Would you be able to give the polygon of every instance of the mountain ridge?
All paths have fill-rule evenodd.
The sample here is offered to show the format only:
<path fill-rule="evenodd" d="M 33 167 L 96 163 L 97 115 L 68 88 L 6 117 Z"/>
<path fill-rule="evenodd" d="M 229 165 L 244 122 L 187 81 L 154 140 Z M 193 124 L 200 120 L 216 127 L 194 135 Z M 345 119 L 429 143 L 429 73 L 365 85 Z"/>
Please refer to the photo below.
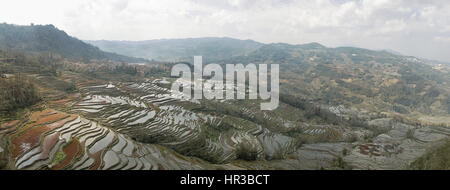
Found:
<path fill-rule="evenodd" d="M 251 39 L 245 39 L 245 40 L 228 37 L 200 37 L 198 38 L 184 38 L 141 40 L 134 41 L 130 40 L 84 40 L 84 42 L 88 43 L 100 48 L 102 50 L 130 56 L 156 60 L 159 61 L 186 61 L 190 62 L 193 56 L 197 55 L 201 55 L 208 61 L 221 61 L 232 57 L 246 55 L 265 47 L 284 47 L 308 49 L 356 49 L 364 51 L 381 52 L 385 52 L 394 55 L 407 57 L 394 51 L 382 50 L 375 50 L 350 46 L 329 47 L 317 42 L 313 42 L 301 44 L 294 44 L 282 42 L 266 43 L 259 42 Z M 224 55 L 216 56 L 210 52 L 206 52 L 211 48 L 200 49 L 204 46 L 209 47 L 213 45 L 222 45 L 227 49 L 236 48 L 237 45 L 239 49 L 232 53 L 225 53 Z M 224 41 L 225 43 L 238 43 L 234 47 L 230 45 L 223 45 Z M 200 45 L 187 45 L 187 43 L 193 43 L 200 44 L 201 48 L 197 47 Z M 186 50 L 191 52 L 180 53 L 179 50 Z M 239 47 L 239 45 L 247 45 L 243 47 Z M 156 56 L 156 54 L 161 54 L 163 55 Z M 196 49 L 193 52 L 192 49 Z M 417 59 L 426 60 L 419 58 Z"/>
<path fill-rule="evenodd" d="M 258 48 L 263 44 L 252 40 L 241 40 L 225 37 L 208 37 L 204 38 L 194 38 L 172 39 L 162 39 L 138 41 L 114 41 L 104 40 L 92 41 L 86 40 L 86 42 L 98 47 L 103 50 L 122 54 L 130 56 L 156 60 L 159 61 L 186 61 L 192 59 L 192 56 L 197 55 L 203 55 L 205 60 L 215 61 L 238 55 L 248 53 Z"/>
<path fill-rule="evenodd" d="M 103 51 L 98 48 L 69 35 L 64 31 L 60 30 L 53 25 L 17 25 L 2 23 L 0 26 L 0 48 L 16 51 L 21 51 L 29 53 L 49 53 L 47 52 L 55 53 L 67 58 L 79 60 L 89 60 L 93 59 L 102 60 L 108 60 L 122 62 L 144 62 L 145 60 Z"/>

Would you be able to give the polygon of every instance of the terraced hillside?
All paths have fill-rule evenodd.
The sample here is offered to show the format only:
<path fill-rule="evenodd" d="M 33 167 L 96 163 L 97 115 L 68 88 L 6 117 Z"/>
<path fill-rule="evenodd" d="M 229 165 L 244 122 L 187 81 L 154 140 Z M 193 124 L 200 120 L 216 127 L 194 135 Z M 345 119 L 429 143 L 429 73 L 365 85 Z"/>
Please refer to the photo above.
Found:
<path fill-rule="evenodd" d="M 259 102 L 231 100 L 223 101 L 191 101 L 172 94 L 168 88 L 171 82 L 166 79 L 151 78 L 134 82 L 107 81 L 87 79 L 81 81 L 79 75 L 67 73 L 60 77 L 67 81 L 76 81 L 77 92 L 66 95 L 47 90 L 46 103 L 17 120 L 3 122 L 0 127 L 1 149 L 3 153 L 8 153 L 9 167 L 15 169 L 262 169 L 406 169 L 409 164 L 425 153 L 427 148 L 436 142 L 448 138 L 450 131 L 448 127 L 435 125 L 423 125 L 401 120 L 395 115 L 365 112 L 340 106 L 323 106 L 316 108 L 320 114 L 310 116 L 308 111 L 282 102 L 276 112 L 264 111 L 259 110 Z M 49 82 L 45 78 L 37 76 L 36 80 Z"/>
<path fill-rule="evenodd" d="M 10 143 L 11 156 L 14 162 L 14 167 L 18 169 L 89 169 L 94 170 L 123 169 L 127 170 L 134 169 L 205 169 L 212 166 L 202 161 L 197 159 L 182 156 L 166 148 L 156 145 L 149 145 L 136 142 L 129 138 L 97 123 L 89 120 L 77 115 L 62 113 L 51 109 L 35 112 L 15 130 L 6 132 L 11 144 Z M 8 123 L 4 127 L 12 125 Z"/>
<path fill-rule="evenodd" d="M 173 63 L 153 63 L 149 66 L 97 60 L 82 62 L 52 55 L 30 55 L 23 52 L 0 51 L 0 86 L 5 89 L 0 94 L 1 105 L 10 105 L 8 109 L 0 109 L 0 168 L 19 169 L 406 169 L 420 157 L 425 161 L 435 158 L 426 155 L 433 146 L 449 138 L 450 133 L 448 112 L 449 108 L 449 68 L 414 58 L 394 55 L 388 53 L 352 48 L 327 48 L 319 44 L 294 45 L 282 44 L 259 45 L 244 55 L 237 55 L 218 63 L 280 63 L 280 105 L 275 111 L 260 111 L 261 100 L 187 100 L 183 94 L 172 93 L 170 88 L 174 78 L 165 78 Z"/>
<path fill-rule="evenodd" d="M 244 127 L 230 129 L 230 127 L 237 127 L 239 123 L 227 121 L 227 117 L 192 111 L 184 107 L 194 106 L 199 103 L 187 101 L 179 97 L 173 96 L 168 89 L 162 87 L 167 81 L 158 79 L 139 83 L 128 84 L 124 83 L 96 85 L 80 85 L 82 99 L 73 105 L 70 112 L 80 113 L 88 118 L 92 118 L 121 133 L 126 134 L 142 142 L 159 144 L 188 155 L 197 156 L 216 163 L 228 162 L 237 158 L 236 151 L 239 146 L 244 143 L 250 144 L 252 149 L 255 149 L 259 156 L 263 157 L 277 151 L 285 151 L 295 146 L 294 140 L 288 137 L 274 134 L 258 125 L 250 123 Z M 236 126 L 225 126 L 231 124 Z"/>
<path fill-rule="evenodd" d="M 317 43 L 294 45 L 278 43 L 280 44 L 267 44 L 244 56 L 238 56 L 224 60 L 218 63 L 244 64 L 253 63 L 280 64 L 280 93 L 288 95 L 296 95 L 324 105 L 342 105 L 364 109 L 371 112 L 394 112 L 402 114 L 409 114 L 413 117 L 421 117 L 425 115 L 433 115 L 447 117 L 450 113 L 450 68 L 442 64 L 435 64 L 431 62 L 413 57 L 395 55 L 385 51 L 378 51 L 349 47 L 328 48 Z M 442 123 L 448 123 L 448 120 L 443 120 Z"/>

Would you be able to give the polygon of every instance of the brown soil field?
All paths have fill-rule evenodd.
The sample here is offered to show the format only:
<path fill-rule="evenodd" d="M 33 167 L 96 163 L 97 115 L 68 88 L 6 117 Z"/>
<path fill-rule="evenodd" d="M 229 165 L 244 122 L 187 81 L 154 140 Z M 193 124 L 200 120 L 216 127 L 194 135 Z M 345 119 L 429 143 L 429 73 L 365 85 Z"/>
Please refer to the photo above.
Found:
<path fill-rule="evenodd" d="M 54 170 L 57 170 L 62 169 L 67 166 L 75 159 L 81 155 L 81 151 L 82 149 L 80 144 L 78 140 L 72 140 L 72 142 L 68 145 L 64 147 L 63 151 L 66 156 L 64 160 L 56 166 L 50 169 Z"/>

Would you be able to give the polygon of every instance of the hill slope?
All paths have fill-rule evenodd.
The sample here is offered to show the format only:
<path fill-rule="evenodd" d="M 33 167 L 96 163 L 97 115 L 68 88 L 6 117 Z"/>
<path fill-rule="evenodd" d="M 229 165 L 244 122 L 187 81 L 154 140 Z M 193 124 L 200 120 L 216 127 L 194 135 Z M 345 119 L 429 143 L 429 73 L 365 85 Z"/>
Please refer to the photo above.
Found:
<path fill-rule="evenodd" d="M 110 60 L 124 62 L 141 62 L 146 60 L 144 60 L 102 51 L 98 48 L 77 39 L 56 28 L 52 25 L 40 25 L 22 26 L 6 24 L 0 24 L 0 49 L 8 49 L 16 51 L 23 51 L 29 53 L 43 53 L 50 52 L 59 54 L 64 57 L 77 60 L 86 59 Z"/>
<path fill-rule="evenodd" d="M 393 111 L 404 114 L 419 112 L 423 114 L 450 114 L 450 82 L 449 67 L 433 65 L 426 61 L 412 57 L 395 55 L 385 51 L 375 51 L 350 47 L 328 48 L 316 43 L 301 45 L 279 44 L 267 44 L 245 56 L 237 56 L 220 63 L 275 63 L 280 64 L 280 74 L 281 90 L 283 94 L 296 95 L 329 105 L 345 105 L 373 111 Z"/>
<path fill-rule="evenodd" d="M 281 90 L 282 94 L 297 96 L 327 105 L 344 105 L 359 108 L 370 111 L 395 112 L 403 114 L 448 115 L 450 111 L 450 67 L 443 65 L 437 65 L 429 61 L 408 56 L 397 55 L 386 51 L 376 51 L 359 48 L 349 47 L 329 48 L 317 43 L 294 45 L 282 43 L 264 44 L 252 41 L 245 41 L 227 38 L 200 38 L 194 39 L 158 40 L 135 42 L 99 41 L 89 41 L 105 50 L 119 52 L 126 55 L 143 57 L 162 60 L 181 61 L 190 61 L 194 55 L 203 55 L 205 62 L 232 63 L 276 63 L 281 65 Z"/>

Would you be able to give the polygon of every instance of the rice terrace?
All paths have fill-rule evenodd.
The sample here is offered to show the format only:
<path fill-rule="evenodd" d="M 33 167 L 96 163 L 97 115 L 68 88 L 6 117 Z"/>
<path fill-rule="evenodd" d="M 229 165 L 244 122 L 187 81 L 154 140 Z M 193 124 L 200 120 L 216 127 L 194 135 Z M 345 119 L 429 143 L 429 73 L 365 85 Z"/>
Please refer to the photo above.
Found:
<path fill-rule="evenodd" d="M 450 68 L 448 22 L 450 6 L 444 1 L 425 2 L 328 0 L 311 2 L 301 0 L 252 2 L 244 0 L 216 2 L 181 0 L 165 2 L 135 0 L 51 2 L 44 0 L 23 9 L 12 1 L 9 8 L 0 7 L 0 42 L 0 170 L 257 170 L 450 170 Z M 258 172 L 258 181 L 274 179 Z M 210 183 L 218 183 L 207 176 L 201 176 Z M 202 36 L 231 36 L 227 37 L 206 37 Z"/>

